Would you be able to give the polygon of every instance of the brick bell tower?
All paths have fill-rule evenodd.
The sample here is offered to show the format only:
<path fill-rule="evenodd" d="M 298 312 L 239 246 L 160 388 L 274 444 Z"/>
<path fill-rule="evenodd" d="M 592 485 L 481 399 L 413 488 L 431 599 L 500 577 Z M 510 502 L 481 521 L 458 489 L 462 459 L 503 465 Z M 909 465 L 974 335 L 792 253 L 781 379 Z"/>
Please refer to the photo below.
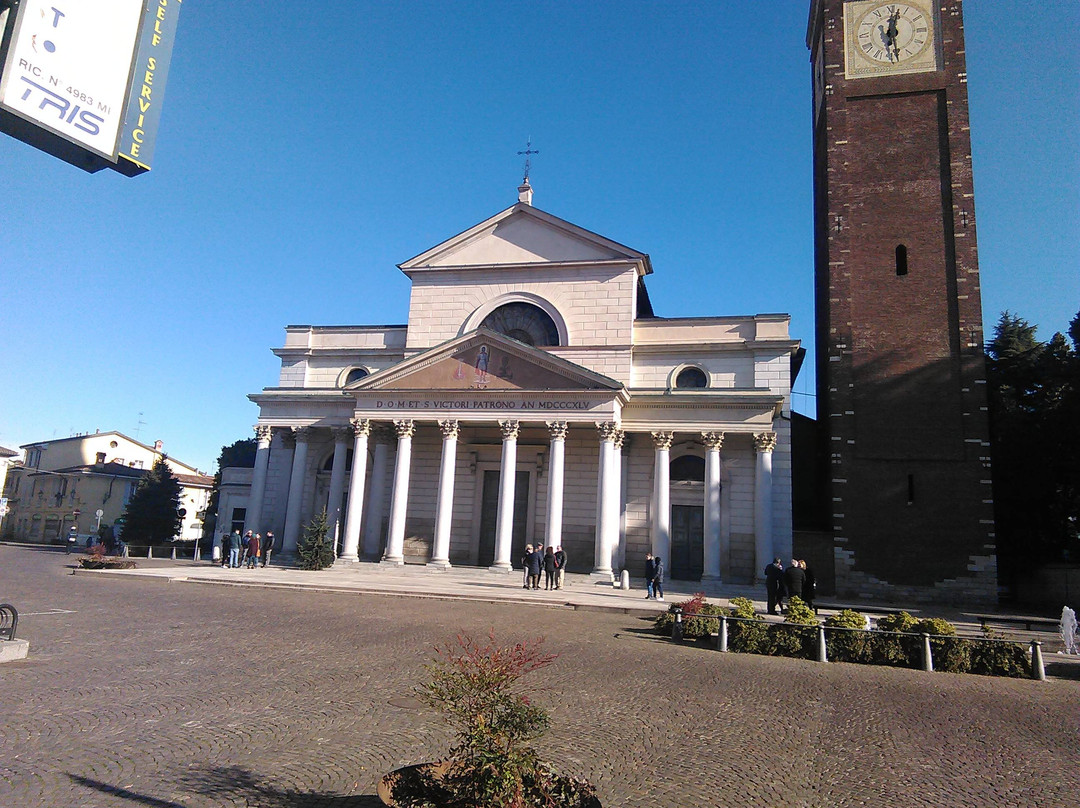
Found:
<path fill-rule="evenodd" d="M 961 0 L 910 0 L 906 2 L 812 0 L 807 43 L 811 51 L 813 106 L 816 334 L 819 455 L 830 511 L 837 595 L 973 604 L 996 602 L 997 584 L 980 292 Z"/>

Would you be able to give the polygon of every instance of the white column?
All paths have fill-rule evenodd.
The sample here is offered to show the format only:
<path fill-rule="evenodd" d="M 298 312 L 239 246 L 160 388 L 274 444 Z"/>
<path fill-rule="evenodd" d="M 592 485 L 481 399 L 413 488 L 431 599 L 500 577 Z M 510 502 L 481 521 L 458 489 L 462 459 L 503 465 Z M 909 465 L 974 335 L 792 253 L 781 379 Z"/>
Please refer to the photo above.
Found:
<path fill-rule="evenodd" d="M 599 517 L 596 533 L 593 576 L 610 581 L 613 574 L 611 565 L 612 557 L 618 538 L 618 495 L 619 483 L 615 459 L 617 439 L 620 431 L 614 422 L 597 423 L 600 440 L 600 449 L 598 465 L 599 479 Z"/>
<path fill-rule="evenodd" d="M 756 454 L 754 501 L 755 507 L 755 579 L 760 580 L 763 575 L 764 568 L 774 559 L 772 520 L 773 515 L 772 496 L 772 453 L 776 444 L 776 432 L 754 433 L 753 438 Z"/>
<path fill-rule="evenodd" d="M 450 569 L 449 552 L 456 470 L 456 455 L 459 424 L 457 420 L 445 420 L 437 422 L 443 438 L 440 473 L 432 556 L 428 566 Z"/>
<path fill-rule="evenodd" d="M 721 579 L 732 582 L 730 563 L 731 557 L 731 485 L 722 485 L 721 492 L 721 514 L 720 541 Z M 723 475 L 724 463 L 722 459 L 721 466 L 721 479 Z"/>
<path fill-rule="evenodd" d="M 290 476 L 286 516 L 282 548 L 283 552 L 296 552 L 301 522 L 301 507 L 305 478 L 308 442 L 311 431 L 311 427 L 294 427 L 291 431 L 295 446 Z"/>
<path fill-rule="evenodd" d="M 364 529 L 363 548 L 364 556 L 369 559 L 378 559 L 381 555 L 384 536 L 382 528 L 389 448 L 393 436 L 385 425 L 372 426 L 372 437 L 375 442 L 372 473 L 366 505 L 366 525 Z"/>
<path fill-rule="evenodd" d="M 255 462 L 245 522 L 245 531 L 249 529 L 258 532 L 262 532 L 261 521 L 262 507 L 265 496 L 265 491 L 272 434 L 271 426 L 259 424 L 254 427 L 257 444 Z"/>
<path fill-rule="evenodd" d="M 344 528 L 342 552 L 339 560 L 348 563 L 356 563 L 360 560 L 358 552 L 361 526 L 364 512 L 364 498 L 366 474 L 368 440 L 371 429 L 371 422 L 367 419 L 351 419 L 354 440 L 352 468 L 350 473 L 349 496 L 348 500 L 349 504 Z"/>
<path fill-rule="evenodd" d="M 721 581 L 721 475 L 720 452 L 724 438 L 724 432 L 702 432 L 702 439 L 706 447 L 704 508 L 703 571 L 701 581 Z"/>
<path fill-rule="evenodd" d="M 403 547 L 409 488 L 409 480 L 411 460 L 411 443 L 415 430 L 415 423 L 411 420 L 395 420 L 394 424 L 398 438 L 397 455 L 395 463 L 390 519 L 387 538 L 387 544 L 382 563 L 397 566 L 404 565 Z"/>
<path fill-rule="evenodd" d="M 658 431 L 650 433 L 655 444 L 654 485 L 652 507 L 652 529 L 651 546 L 653 555 L 661 557 L 665 565 L 666 569 L 670 570 L 670 449 L 673 442 L 673 432 Z"/>
<path fill-rule="evenodd" d="M 550 438 L 548 494 L 547 501 L 547 521 L 545 537 L 546 546 L 560 547 L 563 521 L 564 486 L 564 464 L 565 440 L 568 430 L 567 422 L 556 421 L 547 423 Z"/>
<path fill-rule="evenodd" d="M 610 565 L 615 575 L 622 569 L 622 559 L 624 555 L 624 508 L 625 504 L 624 495 L 626 484 L 626 465 L 624 461 L 624 451 L 628 442 L 628 437 L 624 431 L 620 430 L 617 435 L 614 443 L 612 479 L 617 490 L 615 491 L 616 509 L 615 524 L 611 554 Z"/>
<path fill-rule="evenodd" d="M 512 569 L 511 557 L 516 475 L 516 459 L 517 439 L 519 431 L 519 421 L 507 420 L 498 422 L 503 436 L 497 521 L 495 555 L 493 569 L 508 571 Z"/>
<path fill-rule="evenodd" d="M 345 476 L 348 446 L 348 440 L 351 435 L 351 428 L 333 427 L 331 431 L 334 441 L 334 452 L 331 472 L 330 487 L 327 509 L 328 536 L 332 537 L 336 558 L 341 545 L 343 531 L 340 522 L 345 483 Z"/>

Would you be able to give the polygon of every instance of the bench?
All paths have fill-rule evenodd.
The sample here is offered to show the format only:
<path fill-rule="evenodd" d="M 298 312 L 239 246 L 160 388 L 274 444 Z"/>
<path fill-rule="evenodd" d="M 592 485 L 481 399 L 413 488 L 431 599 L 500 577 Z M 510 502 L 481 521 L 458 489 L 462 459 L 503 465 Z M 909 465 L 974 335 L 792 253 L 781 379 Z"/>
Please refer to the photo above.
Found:
<path fill-rule="evenodd" d="M 1033 631 L 1036 625 L 1041 630 L 1056 631 L 1059 627 L 1061 622 L 1057 619 L 1031 616 L 971 613 L 965 615 L 979 620 L 982 628 L 986 629 L 989 623 L 1012 625 L 1022 625 L 1028 631 Z"/>
<path fill-rule="evenodd" d="M 859 612 L 865 614 L 892 614 L 901 610 L 895 607 L 867 605 L 855 605 L 826 602 L 815 600 L 815 607 L 819 609 L 825 609 L 839 611 L 847 609 Z M 919 614 L 919 609 L 904 609 L 910 614 Z"/>
<path fill-rule="evenodd" d="M 18 613 L 14 606 L 7 604 L 0 604 L 0 641 L 9 641 L 14 640 L 18 621 Z"/>

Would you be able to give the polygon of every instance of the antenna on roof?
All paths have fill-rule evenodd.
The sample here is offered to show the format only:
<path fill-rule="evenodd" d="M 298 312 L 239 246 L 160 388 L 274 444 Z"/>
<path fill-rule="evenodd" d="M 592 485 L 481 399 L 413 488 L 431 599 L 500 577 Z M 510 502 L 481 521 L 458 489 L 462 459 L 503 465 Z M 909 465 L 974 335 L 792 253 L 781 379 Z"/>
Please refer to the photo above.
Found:
<path fill-rule="evenodd" d="M 139 441 L 139 436 L 141 432 L 142 427 L 145 426 L 145 422 L 143 419 L 143 412 L 138 412 L 138 418 L 139 418 L 135 432 L 135 439 Z"/>

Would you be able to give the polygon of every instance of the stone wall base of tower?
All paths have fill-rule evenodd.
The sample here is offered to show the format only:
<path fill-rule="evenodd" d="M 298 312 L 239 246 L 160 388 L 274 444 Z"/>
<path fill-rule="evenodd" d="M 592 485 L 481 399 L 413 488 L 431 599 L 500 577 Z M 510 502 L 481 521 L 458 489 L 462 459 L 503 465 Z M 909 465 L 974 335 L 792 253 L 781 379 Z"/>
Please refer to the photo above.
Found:
<path fill-rule="evenodd" d="M 855 553 L 839 547 L 834 547 L 834 564 L 836 579 L 836 598 L 860 601 L 887 602 L 901 607 L 906 603 L 975 607 L 995 606 L 998 601 L 997 555 L 981 556 L 970 556 L 967 568 L 968 574 L 935 582 L 932 586 L 917 586 L 893 584 L 856 569 Z"/>

